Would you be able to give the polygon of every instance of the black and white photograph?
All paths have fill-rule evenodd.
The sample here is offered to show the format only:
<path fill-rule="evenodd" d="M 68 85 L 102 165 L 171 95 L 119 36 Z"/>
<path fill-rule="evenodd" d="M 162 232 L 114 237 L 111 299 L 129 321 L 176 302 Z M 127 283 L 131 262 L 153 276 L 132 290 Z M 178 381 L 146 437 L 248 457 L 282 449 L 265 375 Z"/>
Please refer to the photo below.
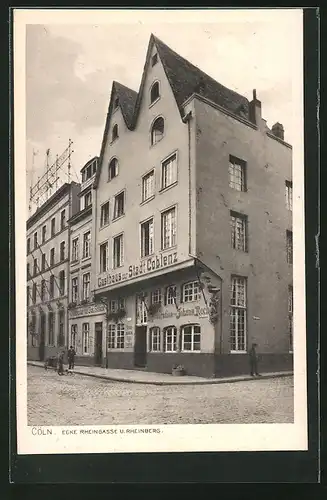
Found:
<path fill-rule="evenodd" d="M 18 452 L 22 454 L 143 451 L 214 451 L 307 450 L 304 231 L 303 96 L 302 9 L 197 10 L 60 10 L 17 9 L 14 14 L 16 268 L 16 339 Z"/>

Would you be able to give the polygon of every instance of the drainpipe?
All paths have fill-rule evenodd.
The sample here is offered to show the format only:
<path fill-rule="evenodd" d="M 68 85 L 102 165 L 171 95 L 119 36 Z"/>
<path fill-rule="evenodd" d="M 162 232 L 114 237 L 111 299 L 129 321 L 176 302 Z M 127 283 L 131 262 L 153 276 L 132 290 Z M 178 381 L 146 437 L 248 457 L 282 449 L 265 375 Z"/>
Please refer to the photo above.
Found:
<path fill-rule="evenodd" d="M 183 117 L 182 122 L 188 124 L 188 198 L 189 208 L 188 206 L 189 215 L 188 219 L 189 219 L 188 233 L 189 247 L 188 251 L 190 256 L 192 251 L 191 244 L 191 236 L 192 220 L 192 216 L 191 195 L 192 197 L 191 189 L 192 185 L 191 184 L 191 126 L 190 122 L 192 117 L 192 111 L 190 111 L 187 115 Z"/>

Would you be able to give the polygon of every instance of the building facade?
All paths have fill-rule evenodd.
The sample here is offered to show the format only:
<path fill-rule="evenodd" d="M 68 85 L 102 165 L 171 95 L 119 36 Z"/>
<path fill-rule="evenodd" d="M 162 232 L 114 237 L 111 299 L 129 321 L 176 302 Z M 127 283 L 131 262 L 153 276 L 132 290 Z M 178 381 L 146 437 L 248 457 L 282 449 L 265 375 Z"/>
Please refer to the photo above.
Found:
<path fill-rule="evenodd" d="M 69 345 L 73 346 L 76 352 L 75 364 L 90 365 L 101 365 L 103 361 L 102 347 L 103 341 L 103 332 L 106 326 L 106 306 L 100 302 L 94 303 L 94 275 L 92 261 L 93 252 L 92 237 L 92 199 L 93 191 L 92 187 L 96 173 L 99 158 L 95 157 L 88 161 L 81 171 L 82 181 L 79 196 L 80 210 L 72 216 L 68 222 L 70 227 L 70 258 L 69 269 L 70 293 L 68 307 L 69 327 Z"/>
<path fill-rule="evenodd" d="M 248 373 L 248 348 L 257 342 L 261 371 L 291 369 L 292 363 L 292 148 L 284 139 L 284 129 L 278 122 L 270 130 L 261 115 L 261 104 L 254 91 L 252 102 L 224 87 L 177 54 L 155 37 L 151 36 L 139 93 L 117 83 L 113 84 L 99 162 L 94 184 L 94 201 L 92 217 L 92 233 L 94 237 L 94 299 L 106 302 L 108 323 L 103 336 L 103 362 L 107 367 L 137 369 L 171 373 L 173 367 L 181 364 L 190 375 L 214 376 Z"/>
<path fill-rule="evenodd" d="M 44 360 L 49 356 L 56 355 L 59 347 L 66 347 L 68 342 L 68 318 L 67 311 L 69 291 L 69 267 L 70 241 L 68 220 L 78 209 L 79 202 L 78 195 L 80 188 L 79 184 L 74 182 L 64 184 L 27 220 L 27 286 L 26 290 L 27 310 L 27 351 L 28 359 L 35 360 Z"/>

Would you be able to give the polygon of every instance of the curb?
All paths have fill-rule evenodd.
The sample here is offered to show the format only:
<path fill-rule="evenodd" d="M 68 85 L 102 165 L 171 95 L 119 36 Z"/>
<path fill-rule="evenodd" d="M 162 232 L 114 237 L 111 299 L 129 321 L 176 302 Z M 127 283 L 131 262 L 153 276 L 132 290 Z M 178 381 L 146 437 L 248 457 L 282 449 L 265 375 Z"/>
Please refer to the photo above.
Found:
<path fill-rule="evenodd" d="M 259 377 L 246 376 L 239 378 L 225 378 L 208 380 L 198 381 L 177 381 L 179 382 L 167 381 L 162 382 L 160 381 L 149 381 L 130 379 L 99 374 L 95 374 L 79 371 L 74 371 L 74 375 L 78 375 L 91 377 L 103 380 L 118 382 L 161 386 L 168 385 L 172 386 L 189 385 L 210 385 L 228 383 L 234 383 L 238 382 L 264 380 L 276 378 L 283 378 L 293 376 L 293 372 L 283 372 L 272 374 L 267 375 L 263 374 Z M 31 366 L 42 368 L 44 371 L 44 366 L 42 365 L 27 361 L 27 364 Z M 47 368 L 54 370 L 53 366 Z"/>

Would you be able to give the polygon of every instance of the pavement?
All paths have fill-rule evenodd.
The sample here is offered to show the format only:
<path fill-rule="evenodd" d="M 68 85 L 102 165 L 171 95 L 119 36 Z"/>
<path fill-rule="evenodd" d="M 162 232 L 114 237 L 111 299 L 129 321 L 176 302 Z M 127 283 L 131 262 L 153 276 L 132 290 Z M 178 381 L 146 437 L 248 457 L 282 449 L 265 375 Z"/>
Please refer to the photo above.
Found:
<path fill-rule="evenodd" d="M 168 374 L 134 370 L 129 370 L 106 368 L 90 366 L 75 366 L 74 371 L 74 375 L 88 376 L 104 380 L 129 383 L 157 385 L 207 385 L 262 380 L 276 378 L 294 376 L 292 371 L 264 373 L 259 377 L 252 377 L 249 375 L 234 376 L 230 377 L 206 378 L 185 375 L 178 377 Z M 44 369 L 44 363 L 37 361 L 27 361 L 28 365 Z"/>

